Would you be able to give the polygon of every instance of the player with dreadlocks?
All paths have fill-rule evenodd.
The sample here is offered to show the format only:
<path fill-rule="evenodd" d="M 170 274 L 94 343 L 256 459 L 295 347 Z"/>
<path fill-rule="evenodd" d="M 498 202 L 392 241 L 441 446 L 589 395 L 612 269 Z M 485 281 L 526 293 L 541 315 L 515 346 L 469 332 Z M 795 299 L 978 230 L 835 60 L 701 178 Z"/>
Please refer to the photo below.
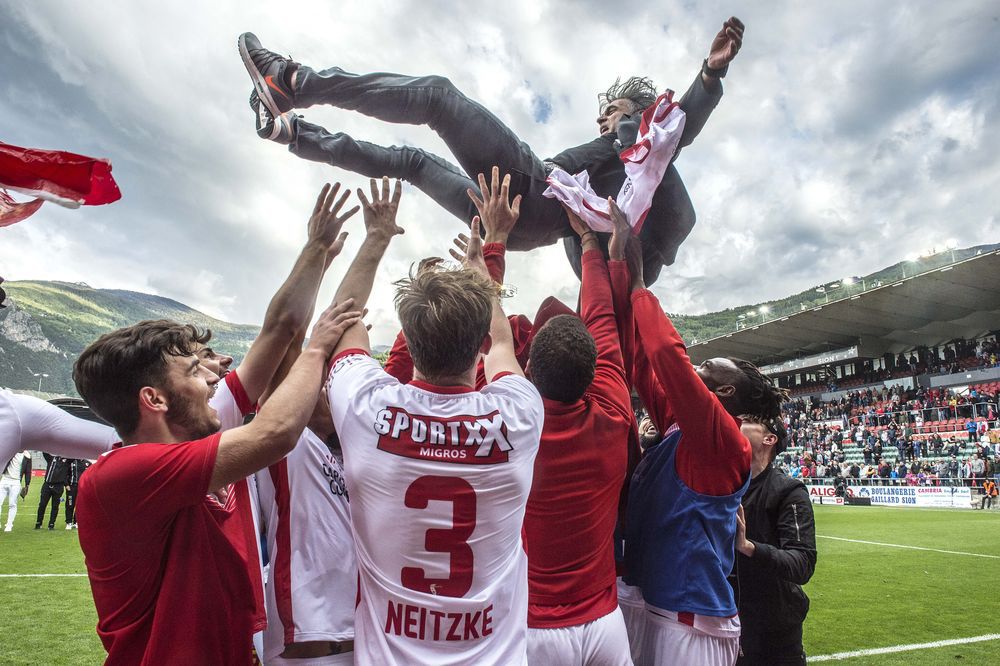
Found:
<path fill-rule="evenodd" d="M 638 613 L 625 613 L 631 637 L 641 635 L 639 645 L 633 644 L 635 664 L 671 664 L 732 665 L 739 650 L 740 624 L 733 591 L 726 579 L 733 567 L 738 510 L 751 478 L 752 446 L 741 432 L 738 414 L 767 419 L 777 418 L 788 393 L 774 386 L 752 363 L 736 358 L 712 358 L 695 367 L 691 364 L 683 342 L 654 295 L 645 288 L 641 275 L 634 275 L 632 289 L 633 316 L 637 331 L 634 382 L 663 440 L 647 448 L 630 481 L 625 529 L 625 583 L 635 587 L 620 589 L 620 595 L 632 590 L 641 593 Z"/>
<path fill-rule="evenodd" d="M 508 240 L 508 250 L 529 250 L 565 239 L 567 253 L 579 277 L 581 245 L 558 201 L 543 196 L 549 175 L 557 166 L 572 175 L 587 171 L 592 189 L 601 199 L 617 195 L 627 177 L 619 155 L 637 140 L 639 114 L 658 97 L 651 80 L 636 76 L 615 84 L 600 96 L 599 137 L 543 161 L 492 113 L 463 94 L 446 78 L 439 76 L 414 77 L 388 73 L 352 74 L 337 67 L 318 71 L 265 49 L 251 32 L 239 37 L 239 51 L 255 86 L 250 103 L 255 112 L 258 136 L 286 145 L 298 157 L 327 163 L 371 177 L 386 176 L 408 180 L 467 225 L 477 212 L 466 191 L 477 189 L 469 174 L 489 173 L 492 167 L 511 174 L 510 196 L 523 196 L 519 223 Z M 648 283 L 654 282 L 662 266 L 673 264 L 678 247 L 695 224 L 695 210 L 676 170 L 671 164 L 661 179 L 640 234 L 644 242 L 644 271 Z M 427 125 L 443 139 L 460 166 L 418 148 L 376 146 L 307 122 L 291 111 L 319 104 L 333 105 L 393 123 Z M 699 75 L 678 102 L 687 117 L 677 150 L 693 142 L 722 96 L 721 80 L 742 45 L 744 26 L 735 16 L 727 20 L 713 40 Z M 609 234 L 602 235 L 601 244 L 605 254 Z"/>

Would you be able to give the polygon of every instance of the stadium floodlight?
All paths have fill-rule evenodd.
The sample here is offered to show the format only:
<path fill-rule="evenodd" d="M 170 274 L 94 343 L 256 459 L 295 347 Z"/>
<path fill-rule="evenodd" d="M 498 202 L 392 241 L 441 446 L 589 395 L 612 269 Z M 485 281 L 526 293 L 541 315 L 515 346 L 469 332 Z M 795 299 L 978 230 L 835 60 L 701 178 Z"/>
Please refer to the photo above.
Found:
<path fill-rule="evenodd" d="M 947 249 L 952 250 L 957 249 L 959 243 L 953 238 L 946 240 L 945 246 Z"/>
<path fill-rule="evenodd" d="M 32 373 L 35 378 L 36 376 L 39 380 L 37 392 L 41 392 L 42 380 L 50 376 L 46 373 Z"/>
<path fill-rule="evenodd" d="M 763 314 L 767 314 L 770 310 L 768 306 L 761 306 L 759 311 Z"/>
<path fill-rule="evenodd" d="M 852 277 L 846 277 L 841 280 L 841 284 L 846 285 L 844 286 L 849 286 L 855 283 L 855 279 Z"/>

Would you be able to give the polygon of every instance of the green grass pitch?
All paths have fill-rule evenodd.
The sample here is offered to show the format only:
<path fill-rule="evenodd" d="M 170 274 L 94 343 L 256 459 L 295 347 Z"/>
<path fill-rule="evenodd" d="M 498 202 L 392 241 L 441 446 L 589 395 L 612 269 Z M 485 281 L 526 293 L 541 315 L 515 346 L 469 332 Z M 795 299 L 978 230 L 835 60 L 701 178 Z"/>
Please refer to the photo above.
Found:
<path fill-rule="evenodd" d="M 815 575 L 806 589 L 812 604 L 805 628 L 806 653 L 815 655 L 977 636 L 1000 632 L 1000 559 L 905 549 L 818 538 L 819 558 Z M 0 576 L 0 597 L 5 601 L 0 618 L 0 665 L 36 664 L 69 665 L 102 663 L 105 654 L 95 632 L 96 616 L 86 577 L 14 578 Z M 927 509 L 817 506 L 816 515 L 818 535 L 1000 556 L 1000 511 L 987 512 Z M 81 573 L 85 571 L 76 532 L 65 530 L 61 508 L 55 531 L 33 529 L 41 483 L 36 479 L 26 500 L 22 500 L 13 533 L 0 533 L 0 574 Z M 1000 664 L 1000 640 L 847 659 L 849 664 Z"/>

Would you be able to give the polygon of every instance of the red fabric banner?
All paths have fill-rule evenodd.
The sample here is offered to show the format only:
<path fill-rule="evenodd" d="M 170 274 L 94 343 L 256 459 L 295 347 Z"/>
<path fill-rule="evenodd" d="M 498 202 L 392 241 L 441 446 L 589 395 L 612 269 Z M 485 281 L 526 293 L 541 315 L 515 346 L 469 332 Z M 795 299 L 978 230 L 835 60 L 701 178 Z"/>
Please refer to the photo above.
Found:
<path fill-rule="evenodd" d="M 121 198 L 121 194 L 112 175 L 110 161 L 66 152 L 23 148 L 0 142 L 0 189 L 8 189 L 37 197 L 34 201 L 19 203 L 0 191 L 0 228 L 22 220 L 34 213 L 45 199 L 70 208 L 75 208 L 81 205 L 99 205 L 111 203 Z"/>

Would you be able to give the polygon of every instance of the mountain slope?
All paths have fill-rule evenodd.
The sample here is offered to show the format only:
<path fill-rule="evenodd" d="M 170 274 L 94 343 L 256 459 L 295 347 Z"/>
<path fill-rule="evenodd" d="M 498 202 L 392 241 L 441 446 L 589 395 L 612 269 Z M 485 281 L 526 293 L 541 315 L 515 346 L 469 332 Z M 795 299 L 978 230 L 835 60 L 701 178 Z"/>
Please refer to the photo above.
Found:
<path fill-rule="evenodd" d="M 84 284 L 58 282 L 22 281 L 3 283 L 9 297 L 6 309 L 0 310 L 0 386 L 16 389 L 38 389 L 40 379 L 43 391 L 76 395 L 72 380 L 72 365 L 76 357 L 89 343 L 106 332 L 147 319 L 173 319 L 213 330 L 213 347 L 240 359 L 256 336 L 260 327 L 234 324 L 215 319 L 170 299 L 131 291 L 96 289 Z"/>

